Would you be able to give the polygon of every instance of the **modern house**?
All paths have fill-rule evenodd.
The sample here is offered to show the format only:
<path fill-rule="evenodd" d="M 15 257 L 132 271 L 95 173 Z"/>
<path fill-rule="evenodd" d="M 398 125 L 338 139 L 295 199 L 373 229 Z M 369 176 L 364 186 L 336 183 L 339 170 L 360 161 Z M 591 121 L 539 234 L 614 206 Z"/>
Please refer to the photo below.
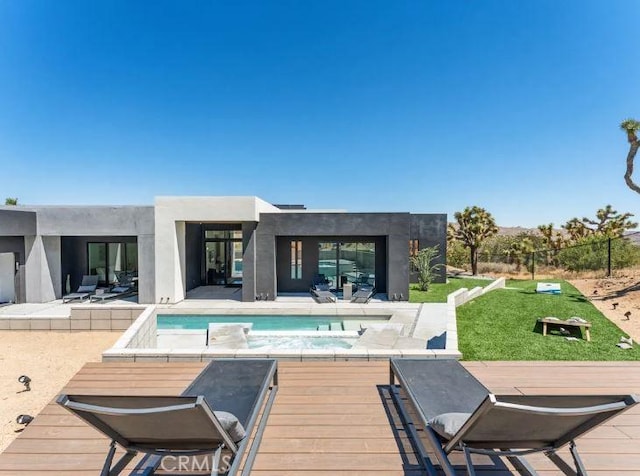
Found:
<path fill-rule="evenodd" d="M 323 274 L 338 292 L 348 282 L 373 284 L 379 292 L 407 300 L 411 275 L 409 255 L 425 247 L 439 245 L 441 263 L 445 263 L 447 214 L 373 213 L 350 213 L 338 211 L 312 211 L 298 205 L 272 205 L 256 197 L 156 197 L 155 206 L 0 206 L 0 301 L 29 302 L 49 302 L 78 287 L 83 275 L 98 275 L 100 284 L 106 287 L 117 282 L 125 274 L 137 281 L 139 303 L 174 303 L 184 300 L 188 291 L 201 286 L 241 287 L 242 300 L 273 299 L 279 294 L 307 292 L 315 275 Z M 445 275 L 442 268 L 437 280 L 444 281 Z"/>

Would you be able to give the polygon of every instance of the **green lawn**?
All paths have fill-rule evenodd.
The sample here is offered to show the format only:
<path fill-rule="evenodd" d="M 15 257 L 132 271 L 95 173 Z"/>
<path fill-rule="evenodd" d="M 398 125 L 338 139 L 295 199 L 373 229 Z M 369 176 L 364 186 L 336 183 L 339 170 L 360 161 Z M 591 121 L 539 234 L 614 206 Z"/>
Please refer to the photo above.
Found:
<path fill-rule="evenodd" d="M 450 277 L 447 283 L 431 283 L 429 291 L 420 291 L 417 284 L 412 284 L 410 289 L 409 302 L 418 303 L 428 302 L 435 303 L 444 303 L 447 299 L 447 295 L 461 288 L 466 288 L 471 289 L 479 286 L 484 287 L 493 281 L 485 279 L 470 278 Z"/>
<path fill-rule="evenodd" d="M 566 281 L 554 280 L 561 283 L 562 295 L 535 294 L 536 281 L 523 281 L 507 281 L 507 287 L 512 289 L 498 289 L 457 308 L 457 318 L 459 346 L 465 360 L 640 360 L 640 346 L 636 345 L 630 350 L 623 350 L 615 346 L 624 333 L 591 304 L 585 297 Z M 563 320 L 576 315 L 592 323 L 590 343 L 584 340 L 570 341 L 559 335 L 542 336 L 541 325 L 537 324 L 536 318 L 554 315 Z M 573 336 L 580 337 L 577 328 Z"/>

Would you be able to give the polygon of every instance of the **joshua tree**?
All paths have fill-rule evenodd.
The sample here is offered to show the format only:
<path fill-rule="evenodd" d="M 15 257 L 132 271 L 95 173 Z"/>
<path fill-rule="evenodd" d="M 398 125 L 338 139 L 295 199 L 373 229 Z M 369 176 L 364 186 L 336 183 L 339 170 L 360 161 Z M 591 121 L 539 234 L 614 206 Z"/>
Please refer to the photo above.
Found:
<path fill-rule="evenodd" d="M 544 240 L 544 245 L 547 250 L 545 257 L 546 264 L 549 265 L 553 261 L 554 265 L 557 265 L 556 260 L 556 254 L 563 246 L 565 240 L 561 232 L 556 231 L 554 232 L 553 223 L 545 225 L 540 225 L 537 227 Z"/>
<path fill-rule="evenodd" d="M 456 212 L 454 216 L 457 222 L 457 226 L 453 224 L 449 225 L 448 231 L 451 238 L 461 241 L 465 247 L 469 248 L 472 274 L 476 276 L 477 272 L 478 250 L 482 242 L 487 238 L 495 235 L 498 231 L 495 221 L 491 214 L 481 207 L 474 206 L 472 207 L 467 207 L 461 212 Z"/>
<path fill-rule="evenodd" d="M 634 215 L 630 213 L 618 213 L 618 211 L 613 209 L 611 205 L 606 205 L 604 209 L 599 209 L 596 213 L 596 220 L 585 217 L 581 219 L 574 218 L 567 222 L 563 227 L 569 234 L 572 240 L 575 241 L 591 235 L 615 237 L 622 236 L 625 231 L 636 228 L 638 224 L 629 220 Z"/>
<path fill-rule="evenodd" d="M 504 251 L 505 254 L 511 263 L 516 265 L 515 271 L 520 272 L 522 264 L 525 258 L 532 253 L 535 249 L 534 245 L 531 239 L 526 237 L 519 240 L 516 240 L 512 242 L 509 248 Z"/>
<path fill-rule="evenodd" d="M 640 130 L 640 122 L 634 119 L 625 119 L 620 125 L 621 129 L 627 133 L 627 139 L 630 145 L 630 147 L 626 161 L 626 171 L 624 177 L 627 186 L 640 195 L 640 187 L 634 183 L 631 177 L 633 173 L 635 156 L 640 145 L 640 141 L 639 141 L 636 133 Z"/>
<path fill-rule="evenodd" d="M 6 198 L 5 201 L 5 205 L 12 205 L 14 206 L 18 204 L 18 198 Z"/>

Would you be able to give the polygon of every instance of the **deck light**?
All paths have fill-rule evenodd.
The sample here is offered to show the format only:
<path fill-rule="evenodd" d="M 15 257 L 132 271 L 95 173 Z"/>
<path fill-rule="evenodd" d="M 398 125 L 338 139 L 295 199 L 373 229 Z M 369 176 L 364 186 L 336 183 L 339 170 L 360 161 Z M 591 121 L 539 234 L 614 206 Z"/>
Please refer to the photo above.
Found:
<path fill-rule="evenodd" d="M 31 416 L 26 414 L 20 414 L 16 419 L 16 423 L 27 426 L 29 424 L 33 421 L 34 417 Z"/>
<path fill-rule="evenodd" d="M 22 383 L 25 387 L 25 391 L 30 391 L 30 385 L 31 379 L 27 376 L 25 375 L 23 375 L 18 378 L 18 382 Z"/>

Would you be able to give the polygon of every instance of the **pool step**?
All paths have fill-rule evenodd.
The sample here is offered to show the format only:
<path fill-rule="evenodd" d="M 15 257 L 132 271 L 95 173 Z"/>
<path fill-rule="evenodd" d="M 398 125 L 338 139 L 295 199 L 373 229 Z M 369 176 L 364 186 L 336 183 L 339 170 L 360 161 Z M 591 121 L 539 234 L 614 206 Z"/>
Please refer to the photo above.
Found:
<path fill-rule="evenodd" d="M 317 326 L 317 330 L 320 331 L 328 331 L 330 330 L 330 326 L 331 325 L 321 324 Z"/>
<path fill-rule="evenodd" d="M 344 329 L 342 323 L 342 321 L 337 321 L 335 322 L 331 322 L 330 325 L 330 330 L 333 331 L 343 331 Z"/>

